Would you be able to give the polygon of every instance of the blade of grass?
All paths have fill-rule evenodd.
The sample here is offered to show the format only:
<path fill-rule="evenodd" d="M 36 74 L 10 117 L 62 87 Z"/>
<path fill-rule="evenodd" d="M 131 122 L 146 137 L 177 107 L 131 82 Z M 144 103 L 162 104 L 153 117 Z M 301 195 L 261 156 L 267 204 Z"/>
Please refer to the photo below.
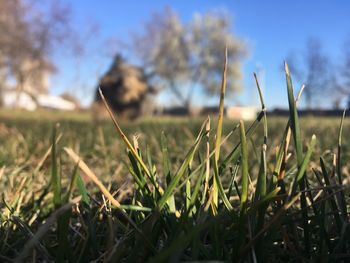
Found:
<path fill-rule="evenodd" d="M 225 168 L 226 168 L 229 163 L 235 163 L 238 159 L 240 156 L 240 150 L 241 142 L 238 142 L 234 148 L 231 151 L 224 159 L 220 165 L 219 168 L 219 173 L 220 175 Z M 246 131 L 246 137 L 249 138 L 255 131 L 264 115 L 264 114 L 261 110 L 254 122 L 250 125 Z"/>
<path fill-rule="evenodd" d="M 285 61 L 285 71 L 287 86 L 288 99 L 289 105 L 289 110 L 291 123 L 291 128 L 294 140 L 296 154 L 297 156 L 298 170 L 300 170 L 303 162 L 303 156 L 302 143 L 301 139 L 299 122 L 295 99 L 294 97 L 293 86 L 291 76 L 288 65 Z M 301 193 L 301 202 L 303 223 L 304 233 L 304 241 L 306 256 L 308 256 L 310 249 L 309 227 L 308 224 L 308 214 L 306 209 L 304 209 L 307 205 L 305 193 Z M 300 190 L 303 191 L 305 188 L 305 184 L 304 180 L 300 180 L 299 185 Z"/>
<path fill-rule="evenodd" d="M 339 233 L 341 233 L 342 225 L 341 219 L 338 212 L 339 211 L 334 194 L 331 188 L 327 188 L 327 192 L 330 197 L 329 200 L 332 211 L 334 215 L 335 220 L 337 227 Z M 330 187 L 331 185 L 328 173 L 326 168 L 325 163 L 322 157 L 320 157 L 320 164 L 325 183 L 327 187 Z"/>
<path fill-rule="evenodd" d="M 121 205 L 105 187 L 102 183 L 79 156 L 71 149 L 65 147 L 64 149 L 66 153 L 70 156 L 75 163 L 77 163 L 80 169 L 98 186 L 101 191 L 114 206 L 119 209 L 119 210 L 123 216 L 130 224 L 140 235 L 144 240 L 151 250 L 155 251 L 155 249 L 148 239 L 128 215 L 121 207 Z"/>
<path fill-rule="evenodd" d="M 216 180 L 217 184 L 218 193 L 222 200 L 225 206 L 229 211 L 233 211 L 233 208 L 226 195 L 224 191 L 224 189 L 219 176 L 218 171 L 217 162 L 214 161 L 214 179 Z M 216 211 L 214 214 L 215 209 L 213 212 L 214 215 L 216 215 Z M 217 206 L 214 207 L 218 208 Z M 212 204 L 215 205 L 215 203 Z"/>
<path fill-rule="evenodd" d="M 83 203 L 84 203 L 88 206 L 89 206 L 90 200 L 90 198 L 89 198 L 87 190 L 83 181 L 81 177 L 79 176 L 81 175 L 77 175 L 77 178 L 76 183 L 79 190 L 79 192 L 82 197 L 82 199 Z"/>
<path fill-rule="evenodd" d="M 311 156 L 312 152 L 313 153 L 316 143 L 316 137 L 317 136 L 313 135 L 309 146 L 303 161 L 300 167 L 293 183 L 292 190 L 290 194 L 290 196 L 293 196 L 295 194 L 296 190 L 297 184 L 299 184 L 305 174 L 306 168 L 310 160 Z"/>
<path fill-rule="evenodd" d="M 76 164 L 72 173 L 72 176 L 69 178 L 71 178 L 70 183 L 68 190 L 68 192 L 64 195 L 63 199 L 63 203 L 64 203 L 68 202 L 70 198 L 76 184 L 76 179 L 78 175 L 78 166 L 79 168 L 78 164 Z"/>
<path fill-rule="evenodd" d="M 144 162 L 139 155 L 136 150 L 132 145 L 129 140 L 120 127 L 118 123 L 103 94 L 101 88 L 99 88 L 99 93 L 106 108 L 116 128 L 117 132 L 133 155 L 140 165 L 148 177 L 154 185 L 158 189 L 161 194 L 165 191 L 159 186 L 153 182 L 153 178 L 151 173 Z"/>
<path fill-rule="evenodd" d="M 180 180 L 184 175 L 187 170 L 189 163 L 192 161 L 194 154 L 196 151 L 202 138 L 205 134 L 204 129 L 206 125 L 206 123 L 210 120 L 206 119 L 202 125 L 200 129 L 199 133 L 194 144 L 189 151 L 186 156 L 185 159 L 171 181 L 161 198 L 158 203 L 158 210 L 162 210 L 165 205 L 168 201 L 169 198 L 173 195 L 176 188 L 177 187 Z"/>
<path fill-rule="evenodd" d="M 220 93 L 219 115 L 218 116 L 216 135 L 215 144 L 215 153 L 214 162 L 215 162 L 214 166 L 218 167 L 218 163 L 220 156 L 220 148 L 221 144 L 222 128 L 223 123 L 224 107 L 224 102 L 226 87 L 227 64 L 228 51 L 226 45 L 225 50 L 224 67 L 222 75 L 222 83 Z M 213 200 L 212 198 L 213 204 L 214 206 L 218 207 L 218 191 L 220 191 L 218 188 L 219 180 L 218 176 L 215 176 L 213 182 L 212 190 L 213 194 Z M 214 172 L 218 175 L 220 173 L 217 171 Z M 213 169 L 217 169 L 219 168 L 215 168 Z"/>
<path fill-rule="evenodd" d="M 246 138 L 244 124 L 242 120 L 240 122 L 240 129 L 241 149 L 241 161 L 242 165 L 241 192 L 240 208 L 242 212 L 245 208 L 247 202 L 248 196 L 248 155 Z"/>
<path fill-rule="evenodd" d="M 254 76 L 259 94 L 259 96 L 261 104 L 262 111 L 264 114 L 263 120 L 264 128 L 264 134 L 263 143 L 261 151 L 260 162 L 260 166 L 259 170 L 258 177 L 255 194 L 256 200 L 257 200 L 264 197 L 266 193 L 266 184 L 267 170 L 266 157 L 267 145 L 268 129 L 267 124 L 266 109 L 263 96 L 262 93 L 257 77 L 257 76 L 254 72 Z"/>
<path fill-rule="evenodd" d="M 189 213 L 195 213 L 196 207 L 195 207 L 197 200 L 197 198 L 199 194 L 200 188 L 202 186 L 204 179 L 205 181 L 206 171 L 203 169 L 206 169 L 206 167 L 203 167 L 202 171 L 201 171 L 196 183 L 193 190 L 192 194 L 190 198 Z M 203 206 L 203 203 L 202 204 Z"/>
<path fill-rule="evenodd" d="M 51 185 L 53 193 L 53 201 L 55 208 L 58 208 L 61 204 L 61 179 L 59 175 L 58 166 L 58 162 L 56 146 L 56 130 L 59 126 L 60 125 L 56 124 L 53 129 L 52 137 L 51 158 Z"/>
<path fill-rule="evenodd" d="M 207 192 L 209 188 L 210 167 L 210 118 L 208 115 L 208 121 L 206 127 L 206 133 L 207 131 L 206 140 L 206 160 L 204 160 L 205 164 L 205 175 L 204 188 L 202 198 L 202 205 L 206 203 L 205 202 L 207 196 Z"/>
<path fill-rule="evenodd" d="M 162 132 L 161 137 L 161 144 L 163 159 L 163 170 L 166 180 L 167 185 L 169 185 L 171 181 L 172 177 L 171 175 L 170 164 L 168 149 L 168 145 L 166 136 L 165 136 L 164 132 Z M 169 207 L 169 211 L 172 213 L 175 213 L 176 211 L 175 202 L 175 198 L 173 194 L 172 196 L 170 196 L 167 203 Z"/>
<path fill-rule="evenodd" d="M 343 185 L 342 178 L 342 165 L 341 161 L 342 145 L 342 139 L 343 125 L 346 112 L 346 110 L 344 110 L 343 113 L 341 120 L 339 131 L 338 139 L 338 143 L 337 164 L 337 169 L 338 183 L 341 187 Z M 341 191 L 340 194 L 340 207 L 342 211 L 342 214 L 343 220 L 347 222 L 348 220 L 347 209 L 346 204 L 345 195 L 343 191 Z"/>
<path fill-rule="evenodd" d="M 287 87 L 288 97 L 289 107 L 290 117 L 291 123 L 290 123 L 294 139 L 295 147 L 297 155 L 298 166 L 299 165 L 300 166 L 303 160 L 302 143 L 300 133 L 300 129 L 298 115 L 297 111 L 296 104 L 293 92 L 293 85 L 288 65 L 285 61 L 285 68 Z"/>
<path fill-rule="evenodd" d="M 43 165 L 45 161 L 48 157 L 52 151 L 53 144 L 51 144 L 51 145 L 42 158 L 41 158 L 33 172 L 33 174 L 37 174 Z M 60 140 L 62 136 L 62 134 L 59 134 L 56 139 L 55 141 L 55 145 L 57 145 Z"/>

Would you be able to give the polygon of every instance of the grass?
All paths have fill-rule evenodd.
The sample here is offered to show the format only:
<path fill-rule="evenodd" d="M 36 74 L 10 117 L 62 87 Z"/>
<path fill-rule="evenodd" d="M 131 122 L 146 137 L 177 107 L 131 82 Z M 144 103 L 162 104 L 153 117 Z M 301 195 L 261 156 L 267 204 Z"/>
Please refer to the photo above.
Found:
<path fill-rule="evenodd" d="M 290 119 L 268 117 L 258 81 L 256 80 L 261 103 L 261 111 L 255 122 L 226 121 L 221 114 L 217 118 L 187 119 L 140 120 L 134 124 L 122 123 L 109 111 L 112 121 L 94 123 L 86 117 L 69 119 L 61 116 L 39 120 L 35 117 L 27 119 L 14 117 L 0 113 L 0 190 L 2 198 L 0 204 L 0 261 L 31 262 L 45 261 L 70 262 L 123 262 L 234 261 L 262 262 L 299 261 L 346 261 L 350 256 L 350 230 L 348 220 L 349 144 L 344 136 L 350 127 L 350 123 L 343 117 L 339 119 L 302 119 L 298 118 L 297 103 L 300 93 L 296 98 L 287 64 L 286 78 Z M 220 109 L 224 106 L 226 76 L 224 70 L 220 100 Z M 55 124 L 60 119 L 60 126 Z"/>

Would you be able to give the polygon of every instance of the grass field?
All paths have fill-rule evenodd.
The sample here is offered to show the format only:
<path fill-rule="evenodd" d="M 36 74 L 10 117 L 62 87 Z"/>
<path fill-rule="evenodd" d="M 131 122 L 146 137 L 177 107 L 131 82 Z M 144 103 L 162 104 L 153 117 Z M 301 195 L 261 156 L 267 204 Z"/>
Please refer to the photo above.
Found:
<path fill-rule="evenodd" d="M 204 261 L 208 260 L 258 262 L 347 261 L 350 257 L 349 196 L 349 146 L 348 135 L 350 123 L 346 118 L 341 125 L 341 118 L 298 118 L 293 90 L 287 70 L 287 87 L 290 118 L 269 118 L 263 109 L 255 122 L 245 122 L 226 120 L 213 115 L 210 119 L 141 118 L 135 122 L 92 121 L 88 113 L 70 115 L 58 113 L 39 112 L 27 115 L 6 111 L 0 112 L 0 192 L 2 196 L 0 204 L 0 261 L 33 262 L 43 261 L 72 262 L 155 262 Z M 223 96 L 219 105 L 223 106 Z"/>
<path fill-rule="evenodd" d="M 2 143 L 0 150 L 0 163 L 8 167 L 17 166 L 21 163 L 29 165 L 35 165 L 51 145 L 53 127 L 57 124 L 61 125 L 57 131 L 62 134 L 58 147 L 68 146 L 77 149 L 87 163 L 99 163 L 97 169 L 105 168 L 103 163 L 108 164 L 109 173 L 118 167 L 124 165 L 121 160 L 125 161 L 126 147 L 116 132 L 112 122 L 108 119 L 98 122 L 94 121 L 88 113 L 70 115 L 66 113 L 46 112 L 43 118 L 41 113 L 30 113 L 16 112 L 13 116 L 8 112 L 0 112 L 0 138 Z M 181 161 L 188 150 L 205 118 L 178 118 L 162 117 L 154 118 L 148 117 L 144 119 L 140 119 L 132 122 L 122 121 L 121 126 L 129 138 L 138 137 L 142 148 L 149 148 L 156 163 L 160 164 L 162 158 L 160 140 L 162 132 L 167 135 L 171 157 Z M 313 158 L 317 160 L 321 154 L 336 150 L 341 116 L 339 118 L 305 117 L 300 119 L 302 136 L 309 139 L 314 133 L 319 140 Z M 283 117 L 271 117 L 268 122 L 269 136 L 268 158 L 272 160 L 282 138 L 288 119 Z M 264 132 L 261 124 L 252 137 L 250 151 L 254 152 L 255 145 Z M 240 121 L 224 119 L 223 128 L 223 133 L 228 134 Z M 222 150 L 227 153 L 239 139 L 239 134 L 237 133 L 223 145 Z M 345 139 L 343 143 L 344 153 L 344 160 L 348 155 L 349 142 Z M 350 120 L 344 119 L 344 133 L 350 132 Z M 212 122 L 216 120 L 217 116 L 212 116 Z M 256 155 L 254 159 L 260 159 Z M 247 121 L 247 125 L 252 123 Z"/>

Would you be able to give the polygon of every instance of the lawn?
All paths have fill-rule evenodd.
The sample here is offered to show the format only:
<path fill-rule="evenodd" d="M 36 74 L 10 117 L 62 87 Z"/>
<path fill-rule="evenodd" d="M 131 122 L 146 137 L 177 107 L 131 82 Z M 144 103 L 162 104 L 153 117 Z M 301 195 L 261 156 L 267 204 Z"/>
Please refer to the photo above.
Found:
<path fill-rule="evenodd" d="M 265 118 L 263 110 L 254 122 L 242 122 L 224 119 L 222 125 L 216 115 L 209 118 L 140 118 L 134 122 L 122 121 L 114 124 L 112 120 L 94 121 L 87 112 L 70 114 L 50 112 L 23 113 L 0 111 L 0 191 L 2 195 L 0 223 L 0 261 L 8 261 L 109 262 L 167 262 L 213 260 L 226 261 L 333 261 L 349 259 L 350 243 L 348 186 L 349 182 L 349 142 L 347 138 L 350 123 L 346 118 L 341 126 L 341 118 L 297 118 L 294 99 L 289 92 L 290 118 Z"/>

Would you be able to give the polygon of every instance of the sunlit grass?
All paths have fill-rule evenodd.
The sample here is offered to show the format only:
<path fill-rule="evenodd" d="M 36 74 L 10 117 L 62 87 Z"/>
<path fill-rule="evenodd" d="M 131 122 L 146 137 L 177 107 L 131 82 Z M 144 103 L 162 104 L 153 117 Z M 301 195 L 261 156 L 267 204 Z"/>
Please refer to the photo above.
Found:
<path fill-rule="evenodd" d="M 155 119 L 141 120 L 133 124 L 122 123 L 110 112 L 112 123 L 104 121 L 95 123 L 88 118 L 44 118 L 39 122 L 34 115 L 26 120 L 1 114 L 0 139 L 0 190 L 2 194 L 0 222 L 0 261 L 55 261 L 86 262 L 93 261 L 120 262 L 165 262 L 213 260 L 225 261 L 326 261 L 347 258 L 349 253 L 348 200 L 349 167 L 346 134 L 350 127 L 348 120 L 325 118 L 298 118 L 297 103 L 289 71 L 286 64 L 287 90 L 290 118 L 268 118 L 265 104 L 257 81 L 262 109 L 255 121 L 249 122 L 226 120 L 221 117 L 197 119 Z M 224 107 L 225 71 L 221 90 L 220 109 Z M 53 123 L 61 119 L 59 128 Z"/>

